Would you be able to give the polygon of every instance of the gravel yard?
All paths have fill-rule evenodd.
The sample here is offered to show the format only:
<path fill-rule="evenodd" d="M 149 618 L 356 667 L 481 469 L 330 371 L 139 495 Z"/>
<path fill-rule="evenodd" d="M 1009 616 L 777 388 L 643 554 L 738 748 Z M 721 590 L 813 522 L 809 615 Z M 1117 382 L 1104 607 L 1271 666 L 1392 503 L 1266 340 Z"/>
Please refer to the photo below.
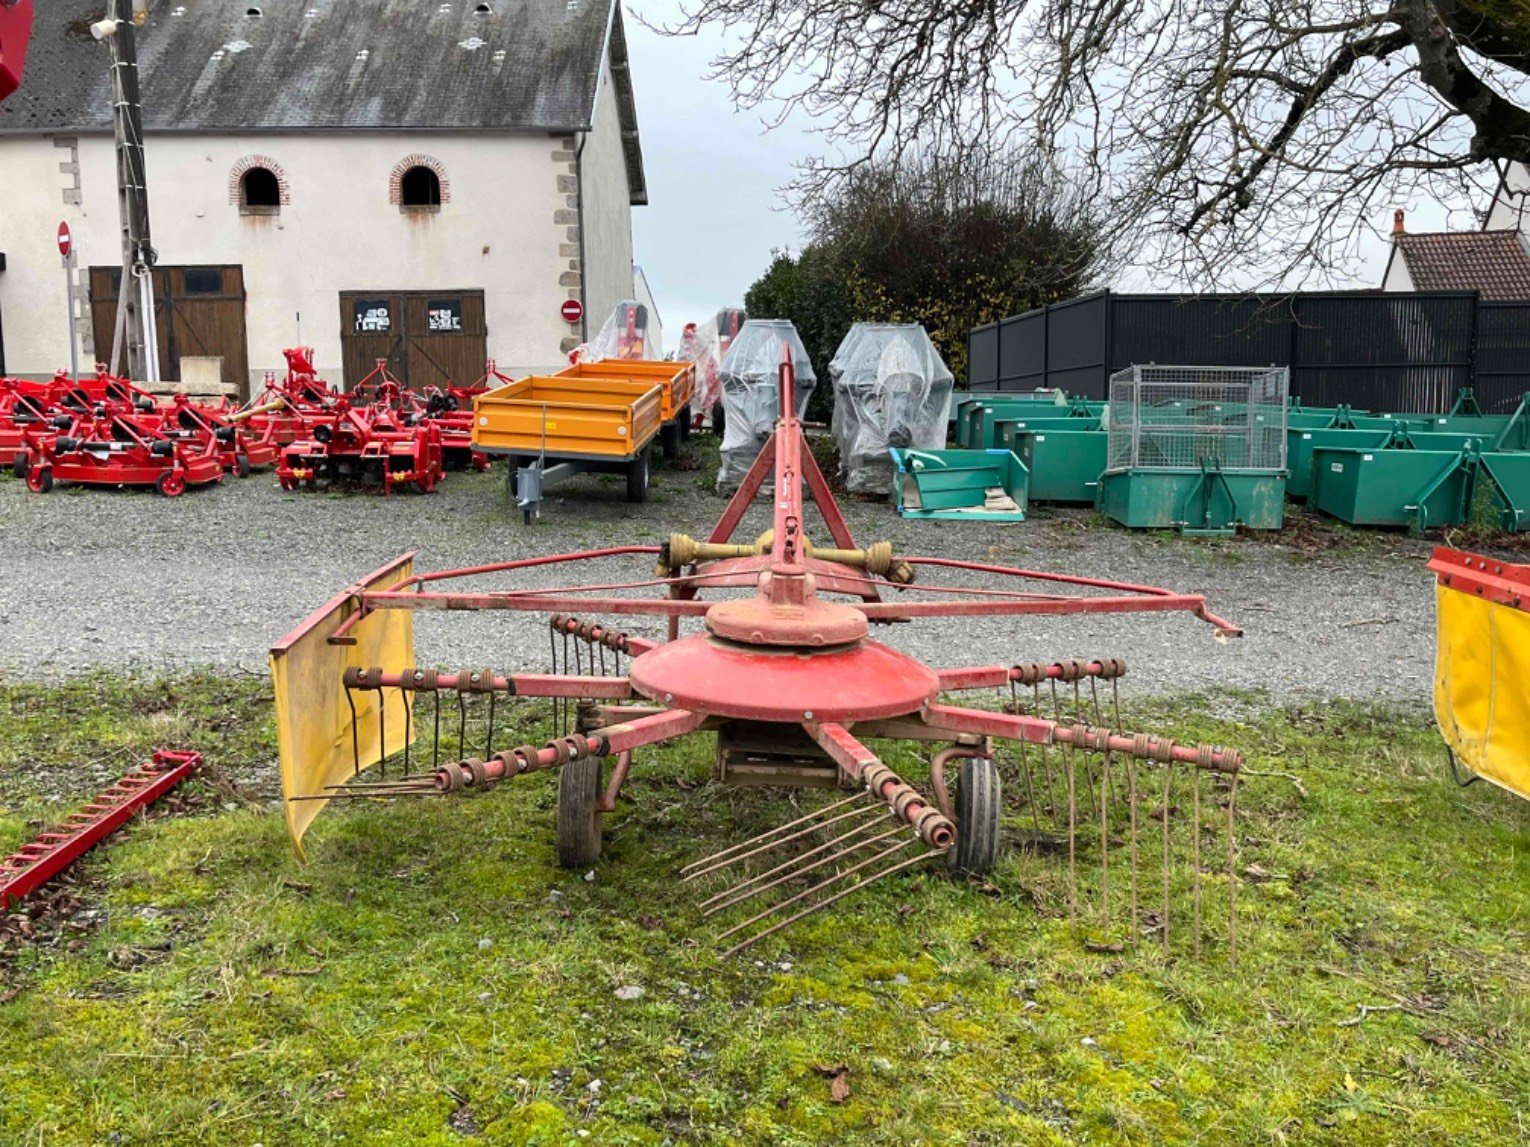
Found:
<path fill-rule="evenodd" d="M 409 548 L 419 551 L 418 568 L 436 569 L 628 542 L 655 544 L 673 530 L 702 535 L 725 503 L 711 492 L 710 440 L 697 438 L 684 469 L 655 468 L 651 501 L 638 507 L 625 504 L 621 480 L 584 476 L 553 492 L 540 522 L 527 528 L 506 498 L 501 473 L 454 475 L 430 496 L 282 493 L 268 473 L 170 500 L 151 493 L 61 489 L 40 497 L 9 477 L 0 480 L 0 673 L 48 679 L 103 669 L 159 672 L 200 666 L 264 673 L 267 646 L 348 583 Z M 1133 693 L 1265 689 L 1274 697 L 1371 697 L 1423 704 L 1429 695 L 1433 648 L 1433 605 L 1425 542 L 1377 532 L 1288 531 L 1280 540 L 1198 541 L 1115 529 L 1087 512 L 1041 510 L 1024 525 L 904 522 L 885 505 L 846 501 L 844 508 L 859 542 L 888 538 L 906 552 L 990 561 L 1204 592 L 1215 611 L 1246 628 L 1245 639 L 1218 643 L 1209 627 L 1182 614 L 921 622 L 885 630 L 881 637 L 935 665 L 1106 655 L 1128 657 Z M 416 636 L 420 663 L 545 669 L 549 642 L 542 617 L 504 614 L 420 616 Z M 590 566 L 576 580 L 637 580 L 651 575 L 643 558 Z M 569 584 L 569 571 L 551 568 L 518 574 L 517 586 Z M 751 536 L 768 525 L 762 504 L 741 530 Z M 657 632 L 651 622 L 637 621 L 635 632 Z"/>

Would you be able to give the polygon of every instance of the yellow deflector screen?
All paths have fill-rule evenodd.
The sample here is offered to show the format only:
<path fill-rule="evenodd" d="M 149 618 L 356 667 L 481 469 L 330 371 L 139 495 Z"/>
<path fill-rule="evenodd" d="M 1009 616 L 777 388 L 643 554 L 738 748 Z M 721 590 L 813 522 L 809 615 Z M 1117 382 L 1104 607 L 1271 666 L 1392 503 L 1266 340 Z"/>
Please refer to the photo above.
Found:
<path fill-rule="evenodd" d="M 348 667 L 380 667 L 387 672 L 399 672 L 414 665 L 412 610 L 378 609 L 348 631 L 357 641 L 352 645 L 328 645 L 327 638 L 359 608 L 353 594 L 360 589 L 385 589 L 412 575 L 414 554 L 408 554 L 385 566 L 318 610 L 271 650 L 270 663 L 274 682 L 281 777 L 290 836 L 300 860 L 303 856 L 301 837 L 328 801 L 291 799 L 321 793 L 326 786 L 345 782 L 361 769 L 374 765 L 382 757 L 384 731 L 389 754 L 400 751 L 412 726 L 410 715 L 413 693 L 394 690 L 353 692 L 348 700 L 342 677 Z M 356 707 L 354 740 L 351 702 Z"/>
<path fill-rule="evenodd" d="M 1530 800 L 1530 613 L 1436 584 L 1438 628 L 1435 703 L 1436 718 L 1444 738 L 1458 758 L 1478 774 Z"/>

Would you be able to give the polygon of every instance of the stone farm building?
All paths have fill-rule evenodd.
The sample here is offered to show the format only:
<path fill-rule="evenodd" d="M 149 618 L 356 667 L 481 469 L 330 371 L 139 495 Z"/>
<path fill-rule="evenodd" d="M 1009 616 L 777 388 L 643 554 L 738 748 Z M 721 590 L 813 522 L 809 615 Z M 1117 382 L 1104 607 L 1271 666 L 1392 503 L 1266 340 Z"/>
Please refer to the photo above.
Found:
<path fill-rule="evenodd" d="M 411 386 L 476 380 L 490 356 L 508 373 L 553 367 L 634 288 L 630 208 L 646 203 L 646 189 L 620 4 L 609 0 L 155 0 L 138 35 L 162 373 L 174 380 L 183 356 L 220 358 L 223 381 L 247 387 L 283 364 L 282 348 L 309 343 L 324 377 L 352 385 L 384 355 Z M 68 363 L 65 279 L 55 241 L 59 221 L 68 221 L 75 240 L 82 365 L 110 355 L 121 251 L 106 47 L 89 34 L 100 0 L 49 0 L 39 5 L 25 84 L 0 110 L 0 374 L 46 376 Z M 584 303 L 585 322 L 570 324 L 560 313 L 568 298 Z"/>

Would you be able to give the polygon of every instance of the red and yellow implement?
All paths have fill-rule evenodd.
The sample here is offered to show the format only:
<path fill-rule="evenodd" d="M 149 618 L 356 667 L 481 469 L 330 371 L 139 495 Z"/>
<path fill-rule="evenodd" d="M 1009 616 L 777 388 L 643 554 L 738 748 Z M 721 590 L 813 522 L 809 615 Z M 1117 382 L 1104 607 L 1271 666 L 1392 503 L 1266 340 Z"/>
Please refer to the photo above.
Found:
<path fill-rule="evenodd" d="M 1119 658 L 937 670 L 871 635 L 871 626 L 927 618 L 1184 611 L 1228 637 L 1242 632 L 1210 611 L 1204 597 L 1143 585 L 896 552 L 889 543 L 858 547 L 802 437 L 790 361 L 780 366 L 781 418 L 758 459 L 705 541 L 674 533 L 663 545 L 627 545 L 430 573 L 414 573 L 410 554 L 346 590 L 273 649 L 285 796 L 295 845 L 328 800 L 362 797 L 433 796 L 482 789 L 540 770 L 559 770 L 558 855 L 564 865 L 587 865 L 600 854 L 600 817 L 614 808 L 635 751 L 703 729 L 717 733 L 717 775 L 737 783 L 818 785 L 851 791 L 843 800 L 685 869 L 686 878 L 731 878 L 766 857 L 772 866 L 710 897 L 709 913 L 771 892 L 782 898 L 725 932 L 752 930 L 733 952 L 870 882 L 943 855 L 957 871 L 984 873 L 998 856 L 1001 804 L 994 741 L 1010 741 L 1021 756 L 1032 815 L 1067 825 L 1071 873 L 1079 834 L 1098 826 L 1103 866 L 1110 846 L 1128 837 L 1132 861 L 1118 923 L 1140 927 L 1137 879 L 1139 790 L 1164 799 L 1162 856 L 1170 860 L 1169 801 L 1192 802 L 1198 830 L 1203 773 L 1224 789 L 1230 835 L 1241 756 L 1234 750 L 1121 730 L 1117 705 L 1101 706 L 1097 686 L 1113 687 L 1126 668 Z M 419 610 L 550 612 L 554 673 L 423 669 L 414 664 L 412 619 Z M 636 558 L 658 566 L 638 575 L 531 588 L 502 588 L 518 572 Z M 555 737 L 540 744 L 510 744 L 496 705 L 527 696 L 553 699 Z M 894 772 L 867 743 L 890 738 L 940 744 L 925 791 Z M 766 480 L 772 481 L 772 528 L 750 543 L 733 539 Z M 1012 702 L 1001 712 L 947 704 L 943 694 L 996 687 L 1009 689 Z M 663 618 L 668 640 L 640 639 L 592 617 Z M 1196 943 L 1200 942 L 1200 831 L 1181 837 L 1193 851 Z M 829 544 L 817 545 L 806 534 L 806 494 L 816 505 Z M 370 780 L 361 775 L 402 753 L 403 776 Z M 1098 902 L 1107 923 L 1125 888 L 1109 891 Z M 965 584 L 940 584 L 923 578 L 951 571 L 967 576 Z M 469 589 L 464 583 L 493 576 L 497 588 Z M 434 701 L 434 720 L 415 710 L 424 696 Z M 468 727 L 488 730 L 470 753 Z M 441 755 L 443 696 L 447 704 L 445 760 Z M 1159 926 L 1168 940 L 1167 885 Z M 945 776 L 948 764 L 959 770 L 954 794 Z M 684 619 L 700 620 L 700 630 L 682 634 Z M 808 849 L 782 861 L 781 848 Z"/>

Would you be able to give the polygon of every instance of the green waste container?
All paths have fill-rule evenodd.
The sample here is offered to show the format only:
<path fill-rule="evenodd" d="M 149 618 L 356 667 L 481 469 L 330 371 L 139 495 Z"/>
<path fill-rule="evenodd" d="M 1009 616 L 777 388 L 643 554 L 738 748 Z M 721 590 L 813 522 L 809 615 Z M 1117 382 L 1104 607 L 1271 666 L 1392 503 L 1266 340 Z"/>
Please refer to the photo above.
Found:
<path fill-rule="evenodd" d="M 1210 462 L 1199 469 L 1131 469 L 1101 475 L 1097 505 L 1108 517 L 1131 528 L 1174 529 L 1191 536 L 1230 536 L 1241 526 L 1253 529 L 1280 529 L 1284 522 L 1285 478 L 1283 473 L 1222 470 Z"/>
<path fill-rule="evenodd" d="M 1107 434 L 1099 430 L 1049 430 L 1017 430 L 1010 436 L 1009 447 L 1020 459 L 1029 473 L 1029 499 L 1034 501 L 1095 504 L 1101 475 L 1107 467 L 1109 439 Z"/>
<path fill-rule="evenodd" d="M 1286 488 L 1287 495 L 1298 500 L 1306 500 L 1310 495 L 1312 483 L 1311 471 L 1313 450 L 1322 447 L 1349 447 L 1368 450 L 1384 449 L 1393 439 L 1396 430 L 1305 429 L 1289 428 L 1287 432 L 1287 457 L 1288 473 Z"/>
<path fill-rule="evenodd" d="M 1478 460 L 1477 483 L 1484 489 L 1499 515 L 1501 528 L 1507 531 L 1522 532 L 1530 529 L 1530 453 L 1505 453 L 1491 452 L 1482 454 Z"/>
<path fill-rule="evenodd" d="M 1470 449 L 1454 451 L 1406 449 L 1365 450 L 1345 447 L 1317 448 L 1312 453 L 1312 484 L 1309 501 L 1312 506 L 1351 525 L 1405 526 L 1416 532 L 1426 528 L 1464 524 L 1469 509 L 1474 455 Z"/>
<path fill-rule="evenodd" d="M 895 485 L 897 510 L 903 517 L 952 520 L 1023 521 L 1028 501 L 1028 473 L 1019 459 L 1009 450 L 901 450 L 894 448 L 888 451 L 898 472 Z"/>

